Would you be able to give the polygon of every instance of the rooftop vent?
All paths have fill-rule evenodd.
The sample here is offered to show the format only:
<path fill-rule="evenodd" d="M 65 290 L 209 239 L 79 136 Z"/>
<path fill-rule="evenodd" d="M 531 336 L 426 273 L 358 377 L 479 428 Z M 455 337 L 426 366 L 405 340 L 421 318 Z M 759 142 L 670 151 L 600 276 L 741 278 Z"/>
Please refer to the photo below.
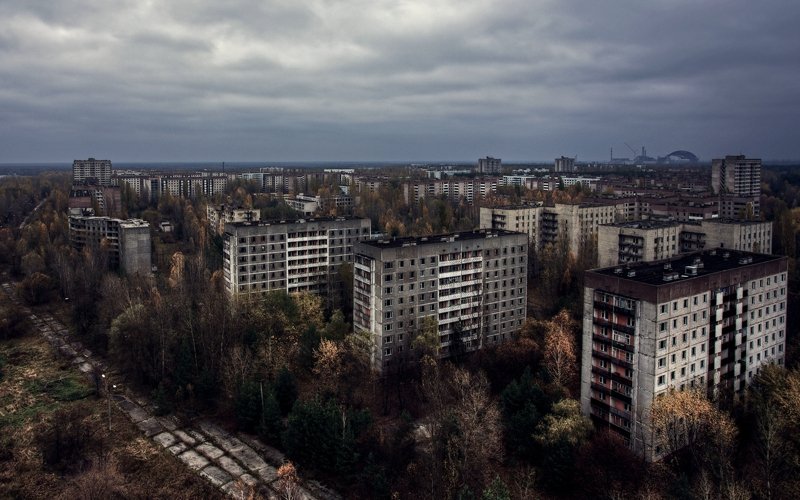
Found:
<path fill-rule="evenodd" d="M 679 274 L 675 272 L 676 273 L 664 273 L 663 277 L 663 281 L 668 282 L 674 281 L 674 280 L 678 279 L 680 275 Z"/>
<path fill-rule="evenodd" d="M 663 265 L 663 269 L 666 271 L 668 271 L 672 270 L 672 264 L 670 263 L 666 263 Z"/>
<path fill-rule="evenodd" d="M 730 256 L 730 252 L 724 252 L 722 256 L 724 259 L 728 259 Z"/>
<path fill-rule="evenodd" d="M 614 274 L 622 274 L 623 270 L 623 268 L 619 267 L 614 269 Z"/>
<path fill-rule="evenodd" d="M 744 256 L 740 258 L 739 257 L 738 263 L 741 265 L 749 264 L 752 263 L 752 256 Z"/>
<path fill-rule="evenodd" d="M 629 270 L 626 275 L 627 277 L 631 278 L 636 276 L 636 271 L 634 270 Z"/>
<path fill-rule="evenodd" d="M 698 266 L 696 265 L 685 266 L 685 274 L 689 276 L 697 276 L 698 270 Z"/>

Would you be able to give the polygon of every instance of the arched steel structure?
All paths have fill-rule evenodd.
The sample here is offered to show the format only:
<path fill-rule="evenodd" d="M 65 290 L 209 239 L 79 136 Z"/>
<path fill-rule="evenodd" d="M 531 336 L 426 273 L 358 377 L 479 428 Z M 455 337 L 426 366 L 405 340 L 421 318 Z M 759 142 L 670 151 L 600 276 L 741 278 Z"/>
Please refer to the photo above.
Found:
<path fill-rule="evenodd" d="M 670 159 L 672 158 L 676 158 L 687 161 L 693 162 L 697 162 L 699 161 L 698 157 L 694 154 L 688 151 L 682 150 L 678 150 L 666 155 L 666 158 Z"/>

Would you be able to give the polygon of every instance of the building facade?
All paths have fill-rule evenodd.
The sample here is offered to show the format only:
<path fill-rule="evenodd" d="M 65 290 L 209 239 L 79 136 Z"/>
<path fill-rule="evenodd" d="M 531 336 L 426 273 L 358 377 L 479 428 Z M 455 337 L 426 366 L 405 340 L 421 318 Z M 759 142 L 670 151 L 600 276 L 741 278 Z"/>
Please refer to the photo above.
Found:
<path fill-rule="evenodd" d="M 559 173 L 573 173 L 577 171 L 575 162 L 575 158 L 561 156 L 560 158 L 556 158 L 554 164 L 554 172 Z"/>
<path fill-rule="evenodd" d="M 487 156 L 487 157 L 478 159 L 477 171 L 479 174 L 498 175 L 501 171 L 501 159 Z"/>
<path fill-rule="evenodd" d="M 749 159 L 742 155 L 730 155 L 722 159 L 712 159 L 712 189 L 714 193 L 720 195 L 725 202 L 721 202 L 720 208 L 725 210 L 720 216 L 730 218 L 742 218 L 742 212 L 747 213 L 750 209 L 752 217 L 758 217 L 760 213 L 761 175 L 761 159 Z"/>
<path fill-rule="evenodd" d="M 232 295 L 273 291 L 327 293 L 341 264 L 353 262 L 353 250 L 355 243 L 370 237 L 371 220 L 353 217 L 338 217 L 294 220 L 226 223 L 223 238 L 223 268 L 226 290 Z"/>
<path fill-rule="evenodd" d="M 402 360 L 410 348 L 412 340 L 422 327 L 425 318 L 432 317 L 438 327 L 440 357 L 445 357 L 509 340 L 521 328 L 526 316 L 527 270 L 527 236 L 520 233 L 491 229 L 428 237 L 365 241 L 357 244 L 354 269 L 354 329 L 370 334 L 374 342 L 373 365 L 380 370 L 387 370 Z"/>
<path fill-rule="evenodd" d="M 600 226 L 598 236 L 598 266 L 604 267 L 613 265 L 667 259 L 677 255 L 704 249 L 721 248 L 768 254 L 772 252 L 772 223 L 764 221 L 745 221 L 714 219 L 691 222 L 682 222 L 658 219 L 618 223 Z"/>
<path fill-rule="evenodd" d="M 709 395 L 740 394 L 765 363 L 783 363 L 785 358 L 787 279 L 788 259 L 784 257 L 718 249 L 685 255 L 664 261 L 598 269 L 585 273 L 581 398 L 582 411 L 597 425 L 620 434 L 634 450 L 649 460 L 659 459 L 663 454 L 649 424 L 649 412 L 654 398 L 672 389 L 679 390 L 697 389 Z"/>
<path fill-rule="evenodd" d="M 111 186 L 111 174 L 112 166 L 110 160 L 98 160 L 94 158 L 90 158 L 86 160 L 74 160 L 72 165 L 73 179 L 73 184 L 78 185 L 86 185 Z"/>
<path fill-rule="evenodd" d="M 107 217 L 95 216 L 69 216 L 69 235 L 72 246 L 77 250 L 89 247 L 99 251 L 107 252 L 109 268 L 120 269 L 129 274 L 149 274 L 151 270 L 151 249 L 150 228 L 148 222 L 138 219 L 130 219 L 124 220 Z"/>
<path fill-rule="evenodd" d="M 249 208 L 234 208 L 225 204 L 221 205 L 207 205 L 207 219 L 210 227 L 214 232 L 220 236 L 224 234 L 225 224 L 237 222 L 258 222 L 261 218 L 260 210 Z"/>
<path fill-rule="evenodd" d="M 557 243 L 560 238 L 565 238 L 570 251 L 577 256 L 583 248 L 594 247 L 594 239 L 597 235 L 600 225 L 616 222 L 617 212 L 614 205 L 585 203 L 579 204 L 567 204 L 557 203 L 551 207 L 539 205 L 522 205 L 494 208 L 480 207 L 480 228 L 485 229 L 493 228 L 524 232 L 528 235 L 530 243 L 535 246 L 536 251 L 540 251 L 544 245 Z"/>

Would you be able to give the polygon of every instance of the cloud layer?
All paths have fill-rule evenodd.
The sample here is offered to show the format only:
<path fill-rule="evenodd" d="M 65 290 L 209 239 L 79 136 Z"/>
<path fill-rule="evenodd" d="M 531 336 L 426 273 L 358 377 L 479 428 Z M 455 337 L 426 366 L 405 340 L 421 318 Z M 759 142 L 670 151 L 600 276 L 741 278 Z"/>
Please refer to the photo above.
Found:
<path fill-rule="evenodd" d="M 604 159 L 613 145 L 616 155 L 629 155 L 623 144 L 645 145 L 653 155 L 686 148 L 705 158 L 729 152 L 769 158 L 800 158 L 800 146 L 795 129 L 800 112 L 800 32 L 795 26 L 800 4 L 782 2 L 658 0 L 654 1 L 444 0 L 228 0 L 224 2 L 178 0 L 6 0 L 0 4 L 0 161 L 64 161 L 93 155 L 121 161 L 158 160 L 419 160 L 471 159 L 488 154 L 516 160 L 548 159 L 561 154 L 578 154 L 580 159 Z"/>

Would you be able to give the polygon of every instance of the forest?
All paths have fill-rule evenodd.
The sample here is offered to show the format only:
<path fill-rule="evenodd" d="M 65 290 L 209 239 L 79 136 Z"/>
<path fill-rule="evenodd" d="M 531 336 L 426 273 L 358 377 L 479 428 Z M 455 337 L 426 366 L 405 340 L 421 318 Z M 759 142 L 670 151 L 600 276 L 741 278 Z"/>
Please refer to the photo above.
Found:
<path fill-rule="evenodd" d="M 668 460 L 653 464 L 641 461 L 613 432 L 595 428 L 579 409 L 582 271 L 594 263 L 554 245 L 531 257 L 529 317 L 516 340 L 446 361 L 436 358 L 436 329 L 423 322 L 413 342 L 414 347 L 397 371 L 380 377 L 370 367 L 371 340 L 353 331 L 348 308 L 331 308 L 332 302 L 312 295 L 277 293 L 232 301 L 225 292 L 220 268 L 221 241 L 207 229 L 205 204 L 227 202 L 260 209 L 265 217 L 291 215 L 286 206 L 245 183 L 232 183 L 225 198 L 192 200 L 165 196 L 155 203 L 123 191 L 124 215 L 154 222 L 169 220 L 176 230 L 168 235 L 153 230 L 154 261 L 159 270 L 151 277 L 129 276 L 110 270 L 102 252 L 72 250 L 68 241 L 67 208 L 70 179 L 64 173 L 0 179 L 0 269 L 18 284 L 17 292 L 27 305 L 61 310 L 78 336 L 94 351 L 101 353 L 136 387 L 152 396 L 160 413 L 192 418 L 207 416 L 280 449 L 307 475 L 318 478 L 349 498 L 436 498 L 483 499 L 540 498 L 797 498 L 800 494 L 800 373 L 797 368 L 799 185 L 786 171 L 764 169 L 763 216 L 775 221 L 774 252 L 790 256 L 789 367 L 765 369 L 742 398 L 714 402 L 694 393 L 669 393 L 653 411 L 665 446 L 675 447 Z M 410 206 L 404 203 L 399 185 L 389 183 L 376 193 L 362 193 L 353 213 L 370 218 L 374 227 L 390 235 L 425 234 L 471 229 L 477 225 L 476 206 L 432 197 Z M 24 320 L 10 303 L 1 306 L 0 342 L 15 336 Z M 516 191 L 507 195 L 537 199 L 541 194 Z M 689 447 L 678 446 L 678 436 L 690 436 Z M 551 197 L 580 197 L 580 192 L 562 192 Z M 41 206 L 29 220 L 24 219 L 39 202 Z"/>

